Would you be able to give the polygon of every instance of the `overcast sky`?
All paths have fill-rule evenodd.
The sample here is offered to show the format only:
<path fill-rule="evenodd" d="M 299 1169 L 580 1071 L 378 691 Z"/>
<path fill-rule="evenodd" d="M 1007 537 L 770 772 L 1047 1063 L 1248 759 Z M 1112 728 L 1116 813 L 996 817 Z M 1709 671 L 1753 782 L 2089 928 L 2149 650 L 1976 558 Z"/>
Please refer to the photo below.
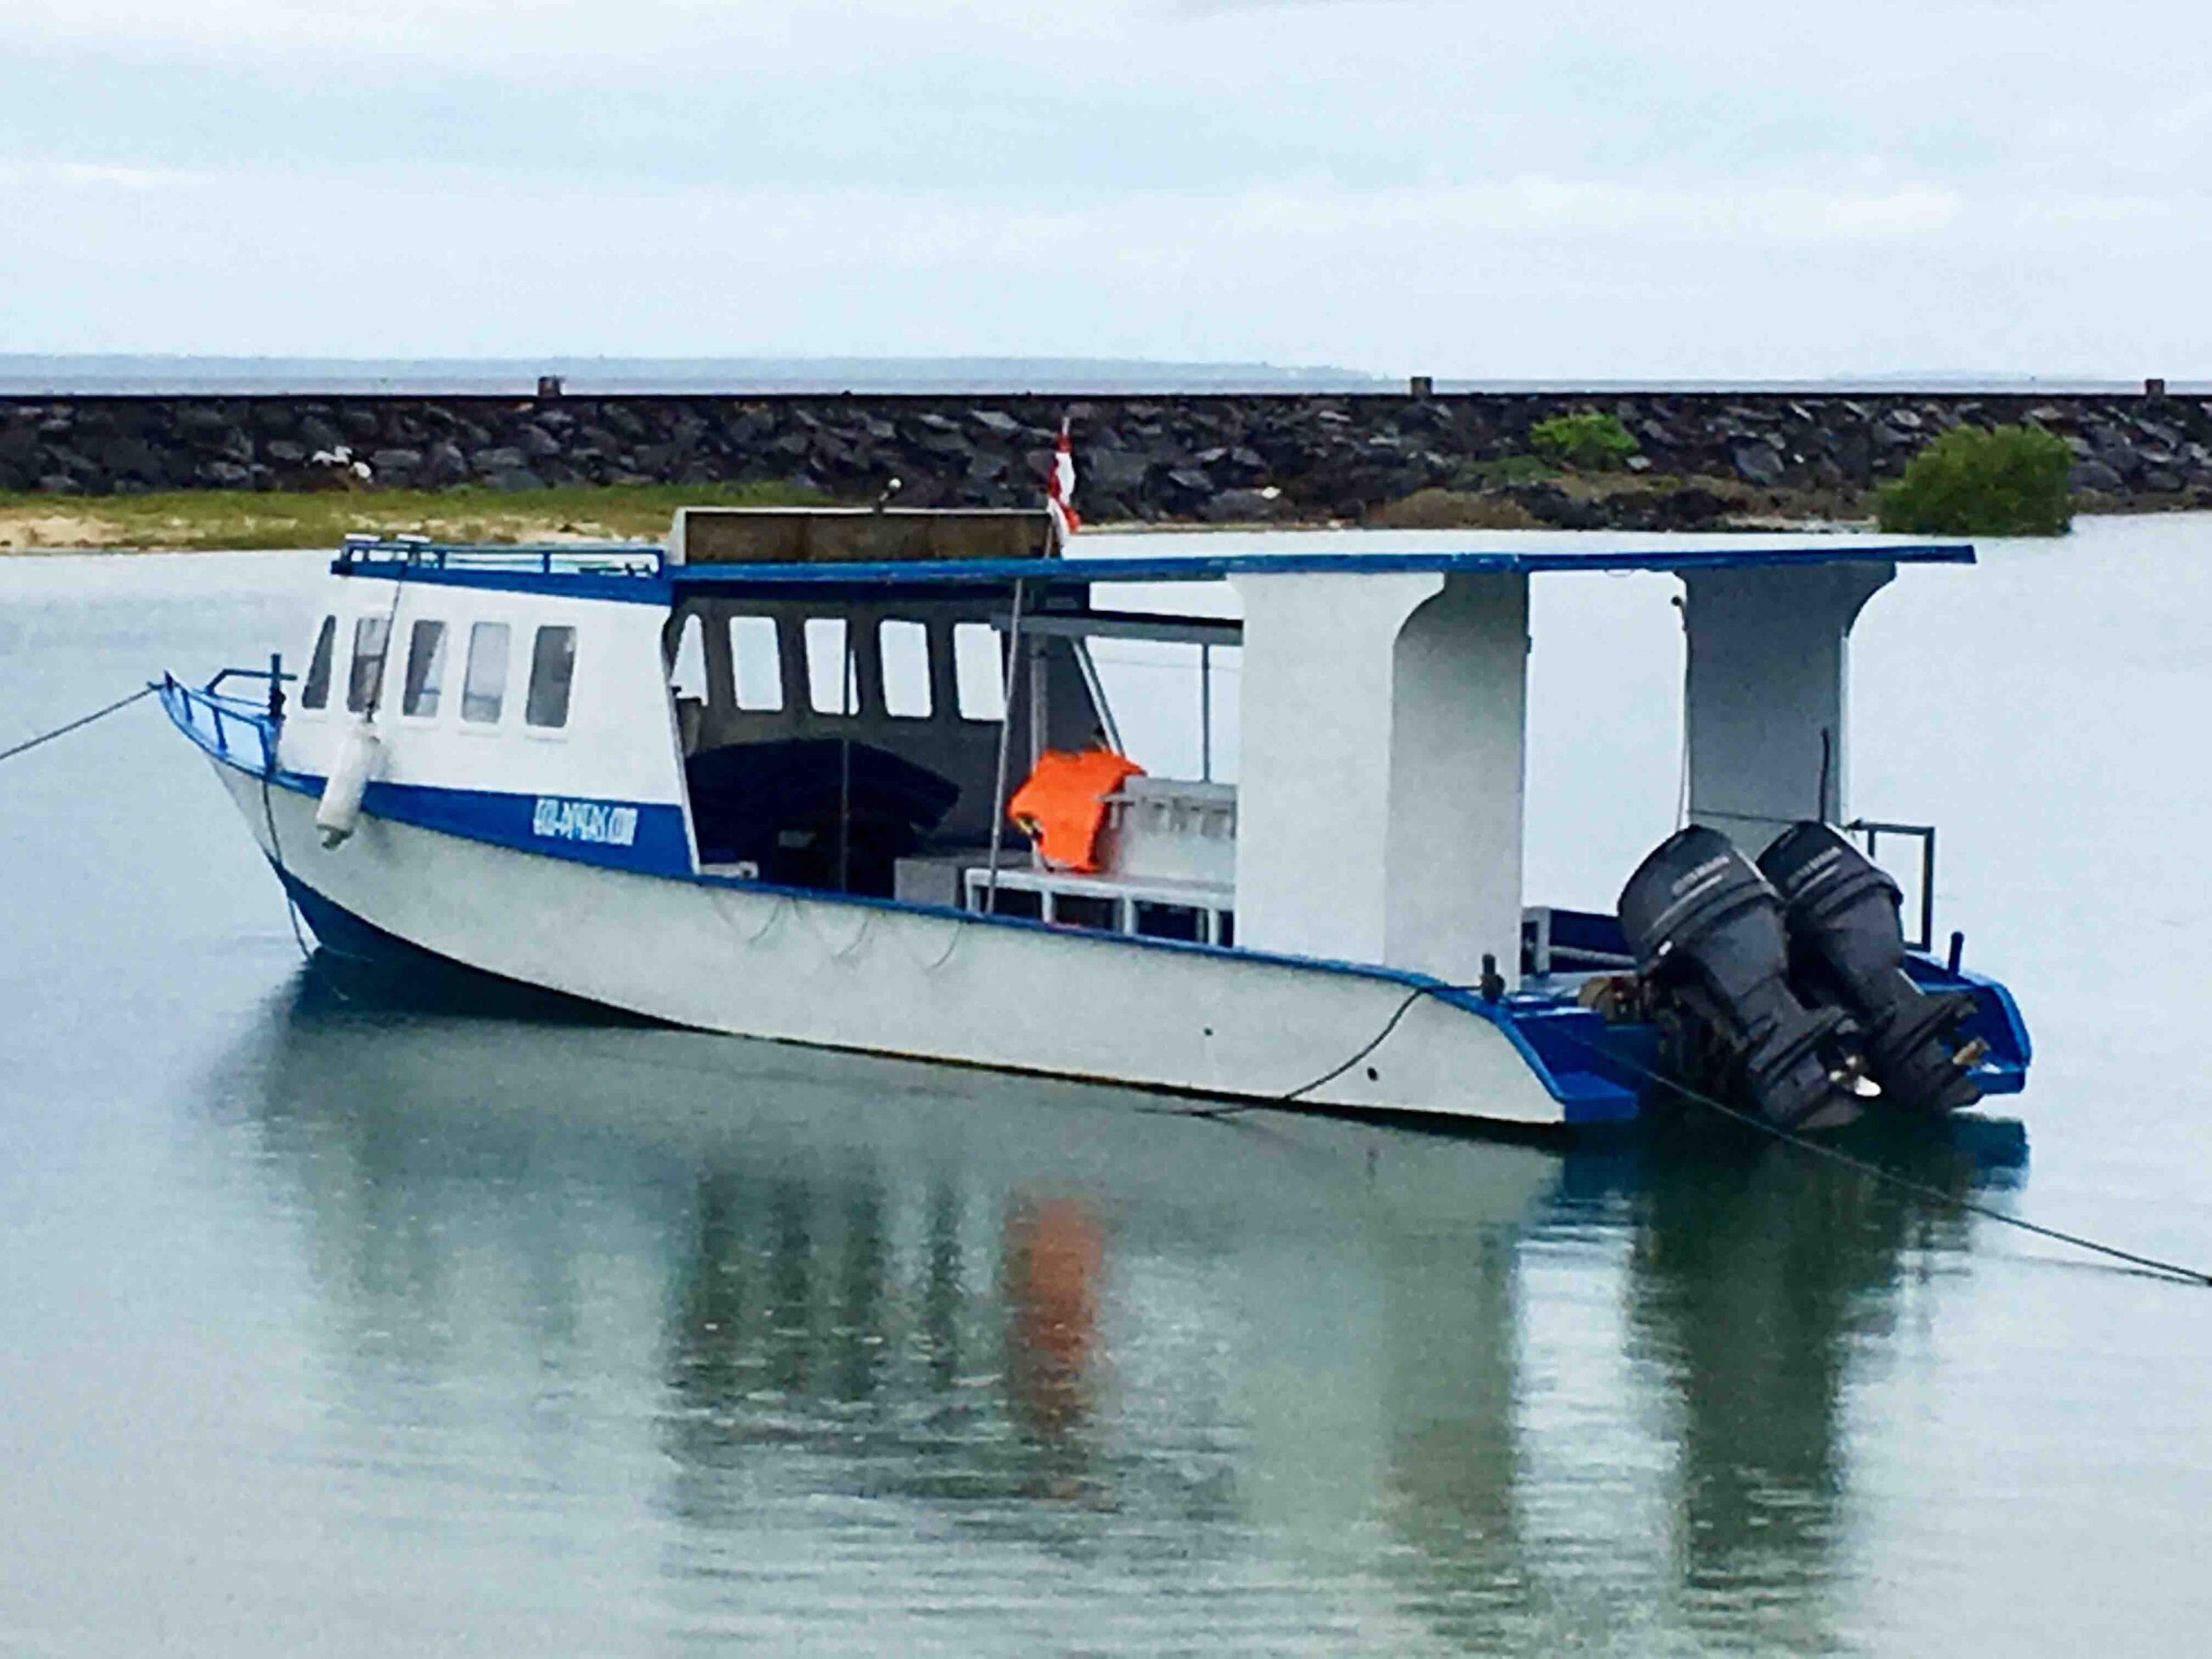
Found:
<path fill-rule="evenodd" d="M 1418 0 L 1066 0 L 1026 5 L 748 0 L 9 0 L 0 6 L 0 350 L 365 355 L 1039 354 L 1262 360 L 1487 378 L 1760 378 L 1937 371 L 2212 377 L 2207 253 L 2212 253 L 2212 7 L 2197 3 L 1718 0 L 1430 4 Z"/>

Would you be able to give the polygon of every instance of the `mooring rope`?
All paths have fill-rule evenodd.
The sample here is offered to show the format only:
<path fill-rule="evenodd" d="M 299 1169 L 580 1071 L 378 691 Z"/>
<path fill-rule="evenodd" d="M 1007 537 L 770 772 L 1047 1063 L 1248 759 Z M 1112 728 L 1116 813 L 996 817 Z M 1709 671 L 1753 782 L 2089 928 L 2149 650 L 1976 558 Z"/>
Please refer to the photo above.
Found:
<path fill-rule="evenodd" d="M 264 814 L 270 841 L 272 863 L 278 873 L 292 937 L 302 959 L 312 969 L 318 965 L 302 930 L 296 903 L 292 893 L 270 795 L 274 756 L 267 757 L 260 781 Z M 55 739 L 89 726 L 162 690 L 161 683 L 152 681 L 140 689 L 96 710 L 0 752 L 0 761 L 5 761 Z M 332 983 L 329 988 L 342 1000 L 347 1000 L 340 988 Z"/>
<path fill-rule="evenodd" d="M 271 848 L 271 861 L 278 875 L 291 932 L 302 962 L 341 1002 L 352 1000 L 333 978 L 307 943 L 286 866 L 271 804 L 271 780 L 275 767 L 272 755 L 260 776 L 260 793 Z"/>
<path fill-rule="evenodd" d="M 949 962 L 972 924 L 964 918 L 964 914 L 963 918 L 951 921 L 950 938 L 943 951 L 931 961 L 924 963 L 902 944 L 900 949 L 908 960 L 926 974 L 933 973 Z"/>
<path fill-rule="evenodd" d="M 1709 1110 L 1807 1153 L 1897 1189 L 2030 1234 L 2130 1264 L 2135 1268 L 2198 1287 L 2212 1287 L 2212 1272 L 2134 1252 L 2077 1234 L 2039 1224 L 1897 1173 L 1871 1161 L 1722 1103 L 1713 1096 L 1564 1032 L 1566 1039 L 1599 1058 L 1646 1078 Z"/>
<path fill-rule="evenodd" d="M 1254 1110 L 1296 1103 L 1300 1098 L 1336 1079 L 1370 1056 L 1387 1040 L 1419 999 L 1437 991 L 1475 989 L 1471 987 L 1418 985 L 1412 988 L 1376 1033 L 1344 1061 L 1310 1081 L 1282 1093 L 1212 1107 L 1139 1109 L 1147 1114 L 1221 1120 Z"/>
<path fill-rule="evenodd" d="M 2037 1236 L 2127 1264 L 2133 1268 L 2196 1287 L 2212 1287 L 2212 1272 L 2130 1250 L 2078 1234 L 2036 1223 L 1895 1173 L 1872 1162 L 1730 1106 L 1711 1096 L 1564 1031 L 1557 1034 L 1601 1060 L 1632 1072 L 1720 1116 L 1821 1159 L 1916 1197 Z M 1147 1114 L 1219 1121 L 1254 1110 L 1288 1104 L 1343 1075 L 1381 1046 L 1421 997 L 1477 988 L 1419 984 L 1412 988 L 1376 1035 L 1347 1059 L 1315 1079 L 1286 1093 L 1211 1107 L 1138 1109 Z"/>
<path fill-rule="evenodd" d="M 41 734 L 0 752 L 0 761 L 4 761 L 97 721 L 156 693 L 161 689 L 158 683 L 149 683 L 137 690 L 91 713 Z"/>

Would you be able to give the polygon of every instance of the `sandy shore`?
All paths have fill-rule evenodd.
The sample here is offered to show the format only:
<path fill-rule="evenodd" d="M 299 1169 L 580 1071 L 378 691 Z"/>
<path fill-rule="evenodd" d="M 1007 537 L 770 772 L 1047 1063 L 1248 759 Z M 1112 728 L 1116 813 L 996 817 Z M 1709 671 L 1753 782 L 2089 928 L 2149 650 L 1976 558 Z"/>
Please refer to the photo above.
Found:
<path fill-rule="evenodd" d="M 243 550 L 334 546 L 348 533 L 413 534 L 446 542 L 492 544 L 544 542 L 656 540 L 665 535 L 677 505 L 803 505 L 808 499 L 789 490 L 757 486 L 570 486 L 539 491 L 186 492 L 95 497 L 0 494 L 0 555 L 82 551 Z"/>

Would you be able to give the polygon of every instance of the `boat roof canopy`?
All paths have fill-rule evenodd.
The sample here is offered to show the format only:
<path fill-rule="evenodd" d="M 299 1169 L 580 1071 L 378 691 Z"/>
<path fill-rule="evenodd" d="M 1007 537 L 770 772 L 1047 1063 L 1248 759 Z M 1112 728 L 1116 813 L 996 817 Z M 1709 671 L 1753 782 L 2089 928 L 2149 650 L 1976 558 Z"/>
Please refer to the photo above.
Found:
<path fill-rule="evenodd" d="M 1017 582 L 1039 594 L 1102 583 L 1204 583 L 1250 576 L 1366 576 L 1660 573 L 1804 570 L 1838 566 L 1974 563 L 1972 545 L 1864 536 L 1822 536 L 1777 541 L 1749 537 L 1698 542 L 1641 536 L 1614 544 L 1576 535 L 1500 546 L 1378 550 L 1204 553 L 1177 551 L 1143 556 L 1006 556 L 1032 541 L 1031 514 L 957 515 L 976 521 L 957 528 L 1002 550 L 997 556 L 930 557 L 926 550 L 939 533 L 900 523 L 891 558 L 858 557 L 857 526 L 849 521 L 787 556 L 774 556 L 792 532 L 772 514 L 747 524 L 738 514 L 713 524 L 713 533 L 730 538 L 712 563 L 674 558 L 658 544 L 628 543 L 493 547 L 442 544 L 415 538 L 347 537 L 332 567 L 338 575 L 660 603 L 691 594 L 859 598 L 894 589 L 1011 593 Z"/>
<path fill-rule="evenodd" d="M 1582 550 L 1526 548 L 1357 552 L 1174 554 L 1160 556 L 823 563 L 779 563 L 670 566 L 668 575 L 678 591 L 775 592 L 885 588 L 1009 588 L 1018 581 L 1041 588 L 1103 582 L 1206 582 L 1243 575 L 1528 575 L 1800 569 L 1840 564 L 1971 564 L 1974 550 L 1967 543 L 1889 542 L 1839 537 L 1784 543 L 1734 542 Z"/>

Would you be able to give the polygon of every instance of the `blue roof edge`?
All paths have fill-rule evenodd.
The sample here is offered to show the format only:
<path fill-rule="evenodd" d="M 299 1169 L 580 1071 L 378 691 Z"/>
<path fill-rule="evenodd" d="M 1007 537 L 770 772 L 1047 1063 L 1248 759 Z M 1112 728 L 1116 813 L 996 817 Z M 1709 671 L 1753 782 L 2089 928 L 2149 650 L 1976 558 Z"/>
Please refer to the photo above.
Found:
<path fill-rule="evenodd" d="M 1977 557 L 1970 543 L 1910 543 L 1888 545 L 1813 543 L 1780 546 L 1648 548 L 1604 553 L 1520 550 L 1356 553 L 1203 554 L 1149 557 L 1082 556 L 1058 559 L 852 563 L 670 566 L 666 574 L 677 587 L 880 584 L 899 586 L 1006 584 L 1018 580 L 1054 583 L 1113 582 L 1197 582 L 1243 575 L 1539 574 L 1792 568 L 1856 563 L 1973 564 Z"/>
<path fill-rule="evenodd" d="M 399 552 L 357 545 L 342 551 L 331 567 L 336 574 L 455 585 L 581 593 L 637 600 L 666 597 L 667 588 L 1006 587 L 1018 581 L 1052 586 L 1122 582 L 1163 582 L 1217 581 L 1239 575 L 1371 575 L 1405 574 L 1680 573 L 1701 570 L 1801 568 L 1844 563 L 1974 564 L 1977 556 L 1971 543 L 1866 543 L 1837 539 L 1756 545 L 1703 544 L 1597 551 L 1521 549 L 1343 553 L 1256 553 L 879 563 L 669 564 L 656 547 L 462 548 L 448 545 Z"/>

